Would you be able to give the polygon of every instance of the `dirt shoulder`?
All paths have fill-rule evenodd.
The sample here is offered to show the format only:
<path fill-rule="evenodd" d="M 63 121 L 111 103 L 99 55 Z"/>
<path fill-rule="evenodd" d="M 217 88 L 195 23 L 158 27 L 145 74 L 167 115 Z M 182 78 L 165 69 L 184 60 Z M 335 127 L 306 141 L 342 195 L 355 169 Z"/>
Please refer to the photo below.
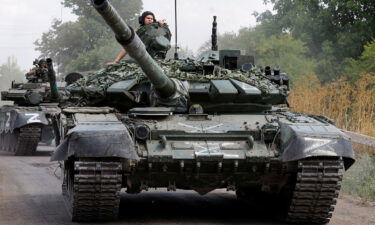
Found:
<path fill-rule="evenodd" d="M 329 225 L 375 225 L 375 202 L 363 202 L 358 198 L 351 196 L 347 194 L 340 194 L 333 216 Z"/>

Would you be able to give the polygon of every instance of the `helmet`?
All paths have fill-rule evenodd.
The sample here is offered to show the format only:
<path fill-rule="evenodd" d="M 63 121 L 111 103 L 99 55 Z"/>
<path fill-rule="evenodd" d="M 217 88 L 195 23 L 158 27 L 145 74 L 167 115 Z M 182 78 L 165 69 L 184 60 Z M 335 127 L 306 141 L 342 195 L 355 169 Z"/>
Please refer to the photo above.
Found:
<path fill-rule="evenodd" d="M 39 65 L 47 63 L 48 62 L 44 59 L 40 59 L 38 63 Z"/>

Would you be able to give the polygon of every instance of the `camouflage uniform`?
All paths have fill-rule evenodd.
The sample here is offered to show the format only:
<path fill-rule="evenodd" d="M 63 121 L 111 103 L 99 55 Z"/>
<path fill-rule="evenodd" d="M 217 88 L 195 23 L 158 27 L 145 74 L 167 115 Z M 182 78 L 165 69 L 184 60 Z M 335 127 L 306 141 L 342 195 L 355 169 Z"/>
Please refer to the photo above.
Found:
<path fill-rule="evenodd" d="M 46 67 L 46 61 L 43 59 L 42 59 L 36 64 L 35 62 L 34 65 L 37 65 L 31 69 L 26 75 L 28 82 L 33 83 L 44 82 L 48 82 L 48 70 Z"/>

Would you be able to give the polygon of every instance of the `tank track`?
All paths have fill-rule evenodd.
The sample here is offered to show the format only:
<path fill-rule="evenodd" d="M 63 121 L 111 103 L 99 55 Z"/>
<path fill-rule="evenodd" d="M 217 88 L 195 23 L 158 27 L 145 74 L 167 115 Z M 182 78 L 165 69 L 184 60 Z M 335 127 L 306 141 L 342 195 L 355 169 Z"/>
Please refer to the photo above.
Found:
<path fill-rule="evenodd" d="M 286 221 L 292 223 L 324 224 L 329 222 L 341 187 L 342 175 L 342 171 L 344 167 L 342 160 L 320 160 L 303 160 L 298 162 L 298 171 L 296 179 L 296 183 L 288 211 Z"/>
<path fill-rule="evenodd" d="M 27 156 L 34 155 L 36 151 L 41 135 L 41 129 L 40 125 L 28 125 L 21 128 L 20 127 L 20 132 L 18 140 L 17 145 L 14 151 L 16 156 Z"/>
<path fill-rule="evenodd" d="M 120 200 L 120 193 L 122 182 L 122 177 L 121 173 L 122 169 L 122 164 L 119 162 L 84 161 L 83 161 L 76 161 L 74 164 L 74 168 L 65 168 L 64 181 L 62 186 L 64 198 L 71 213 L 72 221 L 105 221 L 117 219 L 118 215 Z"/>
<path fill-rule="evenodd" d="M 38 125 L 29 125 L 22 127 L 13 133 L 1 134 L 2 141 L 0 150 L 4 151 L 13 152 L 17 156 L 30 156 L 35 154 L 38 144 L 40 140 L 42 128 Z"/>

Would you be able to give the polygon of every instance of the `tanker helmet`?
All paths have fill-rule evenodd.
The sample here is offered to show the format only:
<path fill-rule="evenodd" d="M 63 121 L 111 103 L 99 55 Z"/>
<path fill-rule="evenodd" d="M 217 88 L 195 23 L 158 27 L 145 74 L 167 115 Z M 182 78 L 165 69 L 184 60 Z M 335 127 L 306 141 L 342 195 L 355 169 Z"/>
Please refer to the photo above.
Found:
<path fill-rule="evenodd" d="M 40 59 L 38 63 L 38 65 L 46 64 L 48 62 L 44 59 Z"/>

